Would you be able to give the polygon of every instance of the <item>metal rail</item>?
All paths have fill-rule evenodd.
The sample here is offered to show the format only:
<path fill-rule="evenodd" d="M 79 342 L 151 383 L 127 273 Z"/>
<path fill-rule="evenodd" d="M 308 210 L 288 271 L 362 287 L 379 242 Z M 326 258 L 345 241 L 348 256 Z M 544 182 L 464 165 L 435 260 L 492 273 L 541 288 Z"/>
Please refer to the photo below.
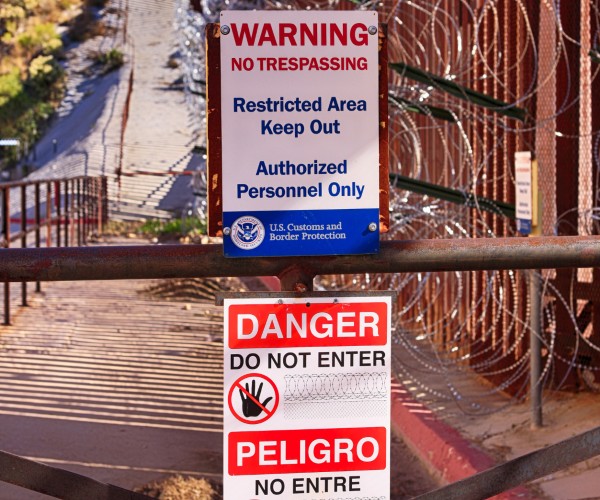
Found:
<path fill-rule="evenodd" d="M 0 249 L 0 281 L 11 282 L 41 281 L 174 278 L 179 277 L 270 276 L 279 276 L 284 290 L 304 291 L 312 289 L 312 279 L 320 274 L 388 273 L 582 267 L 600 267 L 600 236 L 433 240 L 407 241 L 383 241 L 379 254 L 354 256 L 225 259 L 221 245 L 187 245 L 51 248 L 14 248 Z M 421 497 L 426 500 L 486 498 L 600 454 L 600 428 L 511 461 Z"/>
<path fill-rule="evenodd" d="M 475 500 L 487 498 L 506 491 L 593 457 L 600 455 L 600 426 L 594 429 L 534 452 L 522 456 L 444 487 L 417 497 L 418 500 Z"/>
<path fill-rule="evenodd" d="M 0 184 L 0 251 L 18 242 L 22 248 L 27 248 L 29 234 L 34 233 L 34 245 L 39 248 L 43 243 L 47 246 L 67 246 L 71 244 L 81 245 L 86 244 L 89 232 L 97 231 L 101 232 L 107 216 L 107 181 L 105 177 L 82 177 L 75 178 L 32 181 L 20 181 Z M 4 325 L 10 325 L 10 290 L 9 281 L 4 281 Z M 24 307 L 27 304 L 27 280 L 22 280 L 21 303 Z M 11 212 L 10 196 L 15 196 L 20 200 L 18 212 Z M 36 286 L 36 291 L 42 291 L 38 280 Z M 45 191 L 45 200 L 42 201 L 41 191 Z M 45 237 L 42 243 L 42 232 L 45 228 Z M 28 214 L 29 209 L 34 214 Z"/>
<path fill-rule="evenodd" d="M 600 236 L 566 236 L 562 237 L 434 240 L 406 241 L 382 241 L 380 253 L 371 255 L 311 257 L 230 259 L 224 257 L 221 245 L 180 245 L 95 247 L 0 249 L 0 280 L 6 282 L 174 278 L 191 277 L 262 276 L 277 276 L 284 281 L 282 289 L 302 291 L 288 283 L 303 285 L 309 289 L 315 276 L 333 274 L 425 272 L 580 267 L 600 267 Z"/>
<path fill-rule="evenodd" d="M 0 481 L 6 482 L 48 495 L 65 500 L 95 499 L 100 500 L 149 500 L 151 497 L 121 488 L 112 484 L 104 483 L 76 473 L 44 464 L 2 451 L 0 451 Z"/>

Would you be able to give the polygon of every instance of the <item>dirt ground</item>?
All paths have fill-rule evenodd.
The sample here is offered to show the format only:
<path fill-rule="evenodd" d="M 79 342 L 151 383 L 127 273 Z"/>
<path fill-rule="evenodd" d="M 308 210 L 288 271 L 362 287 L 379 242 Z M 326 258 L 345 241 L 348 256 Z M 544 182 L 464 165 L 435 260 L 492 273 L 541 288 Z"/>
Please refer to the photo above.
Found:
<path fill-rule="evenodd" d="M 501 463 L 551 445 L 600 426 L 600 394 L 588 392 L 574 393 L 561 393 L 553 392 L 545 394 L 543 405 L 543 428 L 533 429 L 531 425 L 531 410 L 528 402 L 509 406 L 501 411 L 487 415 L 471 416 L 463 415 L 460 419 L 455 416 L 445 420 L 456 428 L 465 436 L 485 449 Z M 583 500 L 600 499 L 600 456 L 555 473 L 533 482 L 549 500 Z"/>

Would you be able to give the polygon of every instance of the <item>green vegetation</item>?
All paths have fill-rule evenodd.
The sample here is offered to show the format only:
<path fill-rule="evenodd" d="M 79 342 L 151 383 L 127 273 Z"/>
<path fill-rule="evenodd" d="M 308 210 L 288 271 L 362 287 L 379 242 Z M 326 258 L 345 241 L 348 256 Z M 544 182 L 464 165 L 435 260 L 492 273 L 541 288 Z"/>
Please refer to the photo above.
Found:
<path fill-rule="evenodd" d="M 205 221 L 198 218 L 188 217 L 182 218 L 174 218 L 170 220 L 151 219 L 144 221 L 122 221 L 110 220 L 104 229 L 104 235 L 117 236 L 155 238 L 160 241 L 173 241 L 178 240 L 183 243 L 200 243 L 206 236 L 206 225 Z"/>
<path fill-rule="evenodd" d="M 179 238 L 188 237 L 193 238 L 201 235 L 206 234 L 206 223 L 198 218 L 187 217 L 184 222 L 179 218 L 168 220 L 151 219 L 143 223 L 139 230 L 140 233 L 148 236 L 160 238 Z"/>
<path fill-rule="evenodd" d="M 62 54 L 62 41 L 57 32 L 57 25 L 68 21 L 75 15 L 76 9 L 81 4 L 81 0 L 3 0 L 0 10 L 0 138 L 18 138 L 25 147 L 39 138 L 43 126 L 51 116 L 62 95 L 64 79 L 62 69 L 58 62 Z M 0 169 L 16 162 L 21 151 L 19 148 L 4 148 L 0 153 Z"/>

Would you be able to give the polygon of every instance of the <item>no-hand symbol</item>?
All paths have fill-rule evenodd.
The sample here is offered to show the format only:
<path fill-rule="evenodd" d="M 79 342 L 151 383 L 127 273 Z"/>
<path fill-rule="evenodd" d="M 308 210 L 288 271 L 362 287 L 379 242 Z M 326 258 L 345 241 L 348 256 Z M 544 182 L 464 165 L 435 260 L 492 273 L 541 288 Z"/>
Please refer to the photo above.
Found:
<path fill-rule="evenodd" d="M 269 419 L 275 412 L 279 403 L 279 393 L 275 384 L 271 379 L 264 375 L 259 373 L 250 373 L 241 377 L 234 382 L 229 390 L 228 399 L 229 408 L 233 416 L 241 422 L 249 424 L 259 424 Z"/>

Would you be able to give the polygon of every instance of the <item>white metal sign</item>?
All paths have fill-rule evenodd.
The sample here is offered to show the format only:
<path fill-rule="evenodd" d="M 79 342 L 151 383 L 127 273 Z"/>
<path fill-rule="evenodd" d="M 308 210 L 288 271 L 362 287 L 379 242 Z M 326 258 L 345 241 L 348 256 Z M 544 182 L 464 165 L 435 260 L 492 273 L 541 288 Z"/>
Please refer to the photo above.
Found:
<path fill-rule="evenodd" d="M 532 190 L 532 176 L 531 151 L 515 152 L 515 167 L 516 209 L 517 229 L 523 234 L 531 234 L 533 213 Z"/>
<path fill-rule="evenodd" d="M 390 410 L 390 333 L 391 295 L 372 296 L 291 298 L 225 299 L 225 331 L 224 488 L 225 498 L 239 500 L 319 498 L 323 500 L 364 498 L 387 500 L 390 494 L 389 468 Z"/>
<path fill-rule="evenodd" d="M 376 12 L 224 11 L 221 15 L 221 90 L 223 201 L 223 224 L 230 232 L 224 240 L 225 255 L 234 257 L 374 253 L 379 249 L 379 223 L 378 24 Z"/>

